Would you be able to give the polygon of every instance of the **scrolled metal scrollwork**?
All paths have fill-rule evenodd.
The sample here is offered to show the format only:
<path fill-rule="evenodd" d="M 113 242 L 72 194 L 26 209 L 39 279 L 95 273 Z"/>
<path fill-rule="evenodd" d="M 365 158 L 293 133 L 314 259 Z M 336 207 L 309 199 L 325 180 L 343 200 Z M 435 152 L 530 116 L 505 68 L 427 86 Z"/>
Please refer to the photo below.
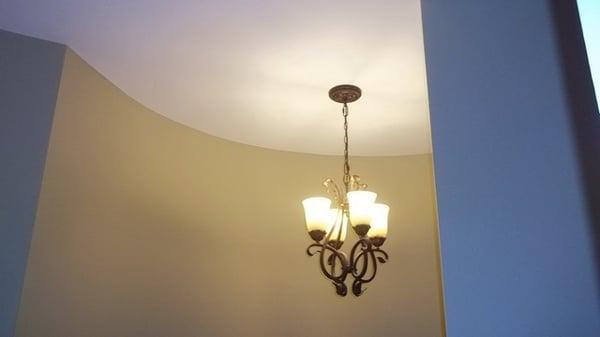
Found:
<path fill-rule="evenodd" d="M 330 280 L 331 280 L 336 289 L 336 293 L 341 296 L 346 296 L 347 292 L 347 286 L 345 285 L 345 281 L 350 269 L 350 265 L 345 253 L 339 250 L 327 243 L 314 243 L 307 247 L 307 255 L 312 256 L 319 254 L 320 267 L 323 274 Z"/>
<path fill-rule="evenodd" d="M 333 179 L 329 178 L 324 181 L 323 184 L 327 193 L 332 196 L 334 200 L 336 205 L 342 205 L 343 203 L 343 195 L 340 189 Z"/>
<path fill-rule="evenodd" d="M 319 254 L 320 266 L 322 272 L 328 279 L 332 281 L 338 295 L 343 296 L 347 295 L 347 287 L 345 283 L 346 278 L 350 275 L 353 277 L 352 288 L 352 293 L 356 296 L 361 296 L 364 292 L 363 285 L 372 281 L 376 277 L 378 263 L 386 263 L 389 257 L 387 253 L 380 248 L 373 245 L 369 238 L 360 238 L 352 248 L 350 256 L 348 259 L 345 253 L 327 243 L 314 243 L 308 246 L 307 253 L 310 257 Z"/>

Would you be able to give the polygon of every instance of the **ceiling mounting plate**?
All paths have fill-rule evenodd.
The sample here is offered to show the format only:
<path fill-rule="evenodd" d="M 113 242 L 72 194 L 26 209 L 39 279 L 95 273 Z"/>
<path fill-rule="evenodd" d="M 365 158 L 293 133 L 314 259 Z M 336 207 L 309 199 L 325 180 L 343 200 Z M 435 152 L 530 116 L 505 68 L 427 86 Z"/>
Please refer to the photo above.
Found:
<path fill-rule="evenodd" d="M 329 97 L 334 101 L 340 103 L 350 103 L 355 101 L 359 99 L 362 93 L 360 88 L 356 86 L 352 85 L 345 84 L 343 85 L 339 85 L 334 87 L 329 90 Z"/>

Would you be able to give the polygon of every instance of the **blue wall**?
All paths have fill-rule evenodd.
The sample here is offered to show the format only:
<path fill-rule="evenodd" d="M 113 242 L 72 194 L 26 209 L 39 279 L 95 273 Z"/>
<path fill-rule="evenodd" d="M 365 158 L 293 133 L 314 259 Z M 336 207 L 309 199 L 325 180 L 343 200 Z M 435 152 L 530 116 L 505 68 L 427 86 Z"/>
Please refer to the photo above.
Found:
<path fill-rule="evenodd" d="M 452 337 L 573 337 L 600 336 L 600 300 L 596 238 L 598 222 L 590 202 L 598 189 L 598 175 L 588 168 L 597 167 L 600 159 L 599 145 L 597 113 L 585 53 L 581 53 L 582 39 L 574 1 L 512 0 L 461 1 L 423 0 L 422 4 L 437 193 L 445 299 L 447 336 Z"/>
<path fill-rule="evenodd" d="M 55 105 L 61 74 L 65 47 L 61 45 L 18 35 L 0 30 L 0 336 L 13 336 L 14 329 L 28 254 L 37 207 L 38 195 L 40 188 Z"/>

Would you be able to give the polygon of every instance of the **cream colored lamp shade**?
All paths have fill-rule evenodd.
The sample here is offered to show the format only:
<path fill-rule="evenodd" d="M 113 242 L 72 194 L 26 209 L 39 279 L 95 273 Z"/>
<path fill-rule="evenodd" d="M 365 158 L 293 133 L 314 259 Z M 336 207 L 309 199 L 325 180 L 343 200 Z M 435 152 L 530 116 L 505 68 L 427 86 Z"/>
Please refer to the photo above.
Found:
<path fill-rule="evenodd" d="M 328 242 L 337 249 L 341 247 L 347 236 L 348 218 L 346 214 L 340 209 L 330 209 L 330 225 L 327 231 L 328 238 Z"/>
<path fill-rule="evenodd" d="M 389 206 L 382 204 L 373 204 L 371 210 L 371 219 L 370 228 L 367 235 L 371 240 L 373 244 L 377 246 L 381 246 L 385 240 L 387 236 L 388 228 L 388 222 Z"/>
<path fill-rule="evenodd" d="M 349 206 L 349 212 L 350 222 L 355 232 L 361 237 L 366 235 L 370 226 L 372 214 L 372 207 L 378 194 L 368 191 L 352 191 L 347 193 L 347 198 Z"/>
<path fill-rule="evenodd" d="M 302 203 L 304 208 L 306 225 L 309 235 L 316 241 L 320 241 L 325 235 L 331 224 L 331 213 L 330 209 L 331 203 L 330 199 L 323 197 L 313 197 L 302 200 Z"/>

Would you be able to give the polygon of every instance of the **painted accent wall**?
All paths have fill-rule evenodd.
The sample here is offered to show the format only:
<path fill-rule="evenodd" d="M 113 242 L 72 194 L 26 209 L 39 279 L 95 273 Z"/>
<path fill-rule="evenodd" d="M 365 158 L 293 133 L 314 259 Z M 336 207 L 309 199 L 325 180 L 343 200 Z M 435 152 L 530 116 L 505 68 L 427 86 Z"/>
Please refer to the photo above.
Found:
<path fill-rule="evenodd" d="M 40 198 L 39 208 L 17 327 L 17 336 L 180 336 L 311 336 L 315 337 L 396 336 L 442 337 L 442 315 L 431 155 L 351 159 L 352 171 L 362 175 L 383 202 L 391 204 L 389 238 L 385 245 L 391 260 L 380 268 L 377 277 L 361 299 L 336 297 L 333 286 L 320 274 L 317 259 L 306 256 L 305 249 L 310 241 L 305 229 L 301 199 L 322 192 L 321 182 L 328 177 L 341 178 L 343 157 L 323 156 L 274 151 L 235 143 L 209 136 L 161 117 L 129 98 L 72 52 L 67 51 Z"/>
<path fill-rule="evenodd" d="M 38 202 L 47 148 L 61 73 L 65 46 L 0 30 L 0 336 L 12 336 L 15 325 Z"/>
<path fill-rule="evenodd" d="M 447 328 L 447 337 L 542 337 L 594 337 L 600 334 L 599 250 L 600 202 L 600 127 L 575 1 L 516 0 L 465 1 L 423 0 L 422 5 L 440 233 Z"/>

